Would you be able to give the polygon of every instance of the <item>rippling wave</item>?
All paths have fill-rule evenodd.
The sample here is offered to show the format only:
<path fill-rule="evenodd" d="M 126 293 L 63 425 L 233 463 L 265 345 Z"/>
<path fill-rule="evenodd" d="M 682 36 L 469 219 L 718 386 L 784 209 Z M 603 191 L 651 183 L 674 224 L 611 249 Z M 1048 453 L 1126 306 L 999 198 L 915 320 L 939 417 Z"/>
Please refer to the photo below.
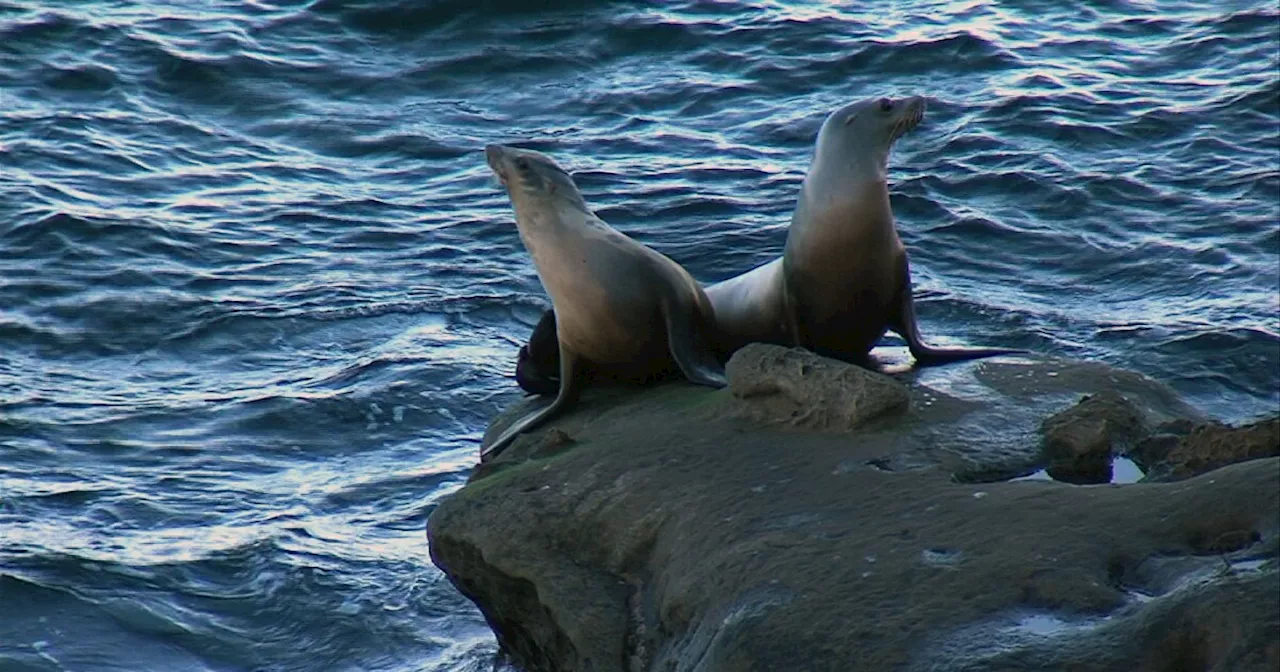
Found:
<path fill-rule="evenodd" d="M 920 93 L 929 99 L 926 121 L 898 143 L 890 170 L 893 205 L 912 258 L 924 330 L 932 342 L 977 342 L 1108 361 L 1166 380 L 1211 414 L 1241 422 L 1280 405 L 1280 14 L 1272 3 L 1025 3 L 1015 8 L 978 0 L 833 8 L 820 2 L 532 3 L 509 0 L 275 0 L 199 3 L 0 0 L 0 604 L 0 668 L 29 670 L 489 670 L 502 665 L 482 619 L 428 562 L 421 526 L 433 505 L 465 480 L 487 417 L 515 397 L 513 352 L 547 303 L 512 226 L 509 204 L 479 155 L 486 142 L 512 142 L 549 151 L 571 168 L 589 201 L 607 221 L 678 260 L 707 283 L 731 276 L 778 255 L 818 125 L 829 110 L 856 97 Z"/>

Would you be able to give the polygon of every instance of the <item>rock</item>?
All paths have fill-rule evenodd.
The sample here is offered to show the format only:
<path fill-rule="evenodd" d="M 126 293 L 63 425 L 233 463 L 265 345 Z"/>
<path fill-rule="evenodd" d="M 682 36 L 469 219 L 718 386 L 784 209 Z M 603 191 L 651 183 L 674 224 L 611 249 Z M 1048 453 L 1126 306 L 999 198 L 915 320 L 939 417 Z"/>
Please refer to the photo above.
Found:
<path fill-rule="evenodd" d="M 1146 481 L 1159 480 L 1155 476 L 1162 467 L 1163 463 L 1182 438 L 1190 434 L 1198 425 L 1191 420 L 1179 420 L 1162 424 L 1129 451 L 1129 455 L 1144 473 Z"/>
<path fill-rule="evenodd" d="M 993 670 L 1063 670 L 1172 672 L 1186 670 L 1261 672 L 1280 669 L 1280 641 L 1275 634 L 1280 625 L 1275 601 L 1258 597 L 1280 594 L 1280 571 L 1237 570 L 1218 562 L 1219 566 L 1198 576 L 1200 583 L 1185 587 L 1146 602 L 1136 601 L 1110 618 L 1084 617 L 1062 618 L 1023 614 L 984 622 L 957 632 L 925 649 L 931 657 L 956 663 L 933 666 L 909 665 L 906 670 L 932 669 L 965 672 Z"/>
<path fill-rule="evenodd" d="M 1112 478 L 1112 454 L 1124 454 L 1147 434 L 1148 430 L 1138 408 L 1121 394 L 1111 391 L 1103 391 L 1091 396 L 1086 396 L 1076 405 L 1045 420 L 1041 427 L 1043 453 L 1049 462 L 1047 469 L 1049 475 L 1056 480 L 1077 484 L 1109 483 Z"/>
<path fill-rule="evenodd" d="M 763 344 L 750 344 L 734 353 L 726 367 L 730 391 L 740 402 L 738 409 L 742 417 L 764 424 L 787 424 L 808 429 L 846 431 L 854 429 L 889 412 L 906 408 L 909 399 L 905 386 L 888 376 L 821 356 L 800 348 L 784 349 Z"/>
<path fill-rule="evenodd" d="M 528 436 L 537 440 L 532 442 L 527 441 L 521 445 L 521 459 L 525 460 L 549 457 L 563 450 L 568 450 L 574 442 L 573 438 L 561 428 L 553 426 L 549 428 L 530 432 Z M 479 479 L 501 469 L 506 463 L 483 462 L 478 464 L 472 478 Z"/>
<path fill-rule="evenodd" d="M 1180 480 L 1234 463 L 1263 457 L 1280 456 L 1280 415 L 1236 428 L 1213 422 L 1198 425 L 1181 437 L 1166 438 L 1159 444 L 1145 443 L 1144 450 L 1148 480 Z"/>
<path fill-rule="evenodd" d="M 590 389 L 576 409 L 548 426 L 574 438 L 546 452 L 540 432 L 526 436 L 432 512 L 427 525 L 431 556 L 460 591 L 478 603 L 503 648 L 523 670 L 731 671 L 764 670 L 1076 670 L 1275 669 L 1280 657 L 1274 634 L 1280 626 L 1280 488 L 1280 458 L 1252 460 L 1180 482 L 1084 487 L 1046 481 L 967 483 L 1040 460 L 1040 420 L 1083 394 L 1120 387 L 1149 427 L 1175 419 L 1183 411 L 1164 387 L 1131 374 L 1055 360 L 973 363 L 905 373 L 911 404 L 850 431 L 816 430 L 810 425 L 745 419 L 736 394 L 677 383 L 630 393 Z M 494 421 L 494 432 L 532 405 L 528 400 Z M 778 368 L 796 360 L 766 352 Z"/>

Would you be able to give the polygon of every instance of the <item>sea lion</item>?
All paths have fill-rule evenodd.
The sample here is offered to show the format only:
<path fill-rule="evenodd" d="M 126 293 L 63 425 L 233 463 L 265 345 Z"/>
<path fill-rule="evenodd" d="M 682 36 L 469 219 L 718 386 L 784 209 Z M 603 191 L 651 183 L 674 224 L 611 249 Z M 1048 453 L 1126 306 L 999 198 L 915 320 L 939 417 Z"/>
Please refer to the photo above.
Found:
<path fill-rule="evenodd" d="M 552 302 L 554 314 L 551 336 L 555 341 L 558 373 L 558 394 L 551 404 L 517 421 L 481 452 L 482 461 L 496 456 L 520 433 L 536 427 L 573 404 L 587 379 L 596 374 L 606 378 L 644 381 L 674 364 L 690 382 L 719 388 L 726 384 L 724 370 L 715 353 L 719 339 L 712 305 L 700 285 L 679 264 L 615 230 L 591 212 L 572 178 L 548 156 L 532 150 L 490 145 L 485 150 L 488 163 L 506 187 L 515 211 L 518 235 L 533 258 L 537 273 Z"/>
<path fill-rule="evenodd" d="M 805 347 L 817 353 L 864 366 L 873 364 L 868 353 L 888 329 L 902 335 L 918 365 L 923 366 L 1024 351 L 992 348 L 935 348 L 923 343 L 915 315 L 907 254 L 895 230 L 886 178 L 889 153 L 895 141 L 922 121 L 926 104 L 921 96 L 897 100 L 882 98 L 857 101 L 830 113 L 818 133 L 811 167 L 803 183 L 782 256 L 741 275 L 706 288 L 728 352 L 753 341 Z M 556 390 L 554 352 L 547 345 L 554 336 L 554 316 L 546 313 L 518 357 L 517 380 L 524 389 L 537 395 Z"/>

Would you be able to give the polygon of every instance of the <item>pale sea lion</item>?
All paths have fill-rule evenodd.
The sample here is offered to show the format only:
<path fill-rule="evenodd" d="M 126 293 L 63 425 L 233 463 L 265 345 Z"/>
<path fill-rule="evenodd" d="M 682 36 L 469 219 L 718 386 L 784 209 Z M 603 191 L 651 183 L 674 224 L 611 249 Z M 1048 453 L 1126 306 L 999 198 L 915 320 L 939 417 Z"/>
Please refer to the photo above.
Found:
<path fill-rule="evenodd" d="M 586 381 L 593 376 L 638 381 L 649 380 L 674 364 L 690 382 L 719 388 L 726 384 L 723 367 L 714 354 L 719 340 L 712 305 L 698 282 L 672 260 L 618 232 L 591 212 L 572 178 L 550 158 L 536 151 L 492 145 L 486 147 L 486 159 L 506 188 L 513 205 L 520 238 L 531 255 L 539 277 L 552 302 L 554 313 L 551 335 L 556 344 L 559 391 L 552 404 L 517 421 L 482 451 L 482 460 L 498 455 L 519 433 L 534 428 L 573 404 Z"/>
<path fill-rule="evenodd" d="M 883 98 L 858 101 L 830 113 L 819 132 L 810 169 L 803 183 L 782 257 L 707 289 L 728 352 L 753 341 L 805 347 L 823 355 L 866 366 L 870 364 L 869 352 L 888 329 L 902 335 L 918 365 L 930 365 L 1024 351 L 992 348 L 934 348 L 922 342 L 915 314 L 907 255 L 895 229 L 886 179 L 889 153 L 895 141 L 922 121 L 925 105 L 922 97 L 897 100 Z M 520 350 L 516 380 L 528 391 L 544 395 L 556 389 L 554 355 L 547 339 L 554 339 L 554 318 L 548 313 L 534 330 L 529 344 Z"/>

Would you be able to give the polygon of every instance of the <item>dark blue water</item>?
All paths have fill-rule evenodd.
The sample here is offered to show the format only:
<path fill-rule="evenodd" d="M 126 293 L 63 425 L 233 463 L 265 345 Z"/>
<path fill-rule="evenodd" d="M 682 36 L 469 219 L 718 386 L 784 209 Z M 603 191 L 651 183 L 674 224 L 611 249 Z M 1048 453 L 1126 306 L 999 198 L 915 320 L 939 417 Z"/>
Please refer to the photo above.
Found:
<path fill-rule="evenodd" d="M 1274 2 L 886 2 L 846 12 L 807 2 L 546 3 L 477 0 L 170 2 L 0 0 L 0 670 L 491 670 L 496 647 L 478 614 L 429 563 L 422 526 L 434 504 L 465 481 L 487 418 L 514 398 L 513 353 L 547 302 L 514 230 L 509 203 L 479 153 L 486 142 L 517 142 L 549 152 L 575 172 L 588 200 L 608 222 L 673 257 L 704 282 L 724 279 L 778 255 L 817 125 L 828 111 L 856 97 L 928 95 L 926 121 L 899 142 L 890 166 L 894 205 L 912 260 L 925 334 L 932 342 L 1015 346 L 1131 367 L 1171 383 L 1204 411 L 1243 422 L 1280 405 L 1280 15 Z"/>

